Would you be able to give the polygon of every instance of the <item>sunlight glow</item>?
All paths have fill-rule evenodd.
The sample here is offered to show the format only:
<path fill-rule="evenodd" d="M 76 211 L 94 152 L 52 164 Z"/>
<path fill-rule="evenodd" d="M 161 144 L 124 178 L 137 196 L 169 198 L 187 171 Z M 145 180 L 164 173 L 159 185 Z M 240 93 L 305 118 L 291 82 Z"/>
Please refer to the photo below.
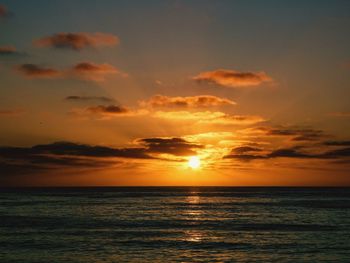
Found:
<path fill-rule="evenodd" d="M 199 168 L 201 163 L 199 157 L 195 156 L 193 156 L 189 158 L 188 165 L 190 168 L 195 169 Z"/>

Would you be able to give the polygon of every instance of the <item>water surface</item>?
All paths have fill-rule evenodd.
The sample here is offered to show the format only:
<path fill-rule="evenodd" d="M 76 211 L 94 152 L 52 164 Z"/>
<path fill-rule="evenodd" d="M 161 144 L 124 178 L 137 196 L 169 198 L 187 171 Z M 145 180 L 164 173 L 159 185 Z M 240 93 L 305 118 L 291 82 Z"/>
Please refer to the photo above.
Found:
<path fill-rule="evenodd" d="M 172 262 L 350 262 L 350 188 L 248 188 L 202 187 L 115 187 L 111 188 L 43 188 L 21 189 L 0 189 L 0 262 Z"/>

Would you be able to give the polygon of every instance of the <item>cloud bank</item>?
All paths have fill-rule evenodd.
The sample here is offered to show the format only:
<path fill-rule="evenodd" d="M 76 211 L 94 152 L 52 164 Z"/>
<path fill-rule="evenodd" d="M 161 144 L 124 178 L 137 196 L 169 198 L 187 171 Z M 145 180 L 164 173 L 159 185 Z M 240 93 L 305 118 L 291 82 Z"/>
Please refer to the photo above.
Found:
<path fill-rule="evenodd" d="M 96 32 L 98 33 L 59 33 L 46 37 L 34 41 L 34 44 L 39 47 L 51 47 L 59 49 L 69 49 L 78 51 L 88 47 L 92 47 L 94 48 L 102 46 L 114 46 L 119 43 L 119 39 L 117 36 L 110 34 L 102 33 Z"/>
<path fill-rule="evenodd" d="M 199 83 L 213 83 L 225 87 L 233 88 L 238 87 L 242 87 L 257 86 L 263 83 L 272 81 L 272 78 L 263 72 L 241 72 L 233 70 L 218 69 L 213 71 L 203 72 L 192 78 Z"/>
<path fill-rule="evenodd" d="M 148 106 L 156 108 L 156 107 L 185 108 L 194 108 L 209 107 L 216 106 L 231 105 L 235 105 L 235 102 L 226 98 L 222 98 L 210 95 L 189 96 L 187 97 L 170 97 L 162 95 L 155 95 L 148 100 L 142 101 L 139 103 L 144 106 Z"/>

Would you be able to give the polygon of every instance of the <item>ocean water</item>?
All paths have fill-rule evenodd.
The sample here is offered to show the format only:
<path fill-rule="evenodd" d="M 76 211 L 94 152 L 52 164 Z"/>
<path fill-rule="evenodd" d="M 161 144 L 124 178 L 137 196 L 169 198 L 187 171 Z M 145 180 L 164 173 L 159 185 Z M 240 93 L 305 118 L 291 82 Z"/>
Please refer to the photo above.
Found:
<path fill-rule="evenodd" d="M 214 187 L 137 187 L 120 188 L 46 188 L 24 189 L 0 189 L 0 262 L 185 262 L 350 262 L 350 188 L 236 188 Z"/>

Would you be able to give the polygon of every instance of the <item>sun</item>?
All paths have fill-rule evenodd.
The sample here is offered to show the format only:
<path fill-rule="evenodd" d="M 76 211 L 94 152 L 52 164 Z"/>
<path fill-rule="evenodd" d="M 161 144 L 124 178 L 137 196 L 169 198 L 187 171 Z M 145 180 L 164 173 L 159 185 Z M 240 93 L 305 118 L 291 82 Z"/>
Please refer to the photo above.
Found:
<path fill-rule="evenodd" d="M 188 166 L 193 169 L 196 169 L 200 167 L 201 163 L 199 157 L 195 156 L 191 156 L 188 161 Z"/>

